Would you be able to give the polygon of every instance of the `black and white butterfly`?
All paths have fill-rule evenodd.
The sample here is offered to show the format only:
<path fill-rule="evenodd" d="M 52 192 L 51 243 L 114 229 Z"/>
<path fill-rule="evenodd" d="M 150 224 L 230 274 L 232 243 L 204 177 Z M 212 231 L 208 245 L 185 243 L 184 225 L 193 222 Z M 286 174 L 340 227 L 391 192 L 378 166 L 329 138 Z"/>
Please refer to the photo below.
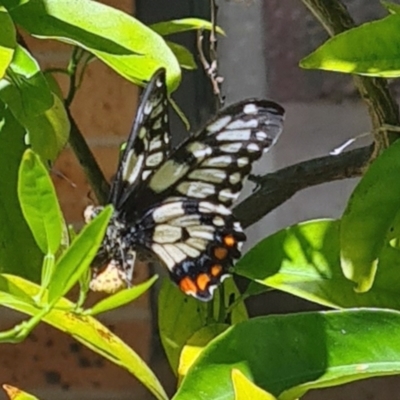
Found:
<path fill-rule="evenodd" d="M 170 143 L 167 90 L 165 80 L 165 70 L 160 69 L 153 76 L 143 93 L 134 124 L 112 185 L 109 200 L 115 209 L 104 239 L 93 264 L 92 290 L 112 293 L 131 285 L 135 261 L 149 256 L 161 262 L 168 270 L 171 278 L 183 292 L 204 301 L 212 299 L 214 290 L 228 274 L 234 260 L 240 257 L 240 248 L 246 238 L 241 226 L 229 209 L 240 193 L 245 178 L 250 172 L 252 163 L 274 144 L 282 130 L 284 110 L 279 104 L 265 100 L 245 100 L 230 106 L 219 112 L 205 127 L 172 150 Z M 87 222 L 99 213 L 102 207 L 90 207 L 84 211 Z"/>

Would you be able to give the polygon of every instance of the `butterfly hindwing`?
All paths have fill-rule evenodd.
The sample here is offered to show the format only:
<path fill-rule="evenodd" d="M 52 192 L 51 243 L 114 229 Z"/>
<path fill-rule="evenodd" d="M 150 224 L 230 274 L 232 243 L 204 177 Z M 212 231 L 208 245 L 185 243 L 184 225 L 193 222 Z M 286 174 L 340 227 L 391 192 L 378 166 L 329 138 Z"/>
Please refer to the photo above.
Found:
<path fill-rule="evenodd" d="M 240 257 L 240 247 L 246 238 L 239 223 L 233 216 L 228 208 L 205 201 L 184 198 L 169 199 L 146 212 L 144 217 L 138 224 L 135 230 L 141 232 L 140 243 L 159 258 L 167 268 L 173 281 L 186 293 L 204 301 L 211 300 L 214 290 L 224 277 L 228 276 L 228 270 L 233 264 L 233 260 Z"/>
<path fill-rule="evenodd" d="M 165 80 L 165 69 L 160 69 L 153 76 L 146 88 L 142 96 L 135 120 L 118 167 L 117 174 L 113 182 L 109 201 L 119 209 L 122 205 L 128 194 L 135 190 L 144 181 L 151 175 L 154 170 L 166 160 L 170 152 L 170 140 L 169 123 L 167 90 Z"/>

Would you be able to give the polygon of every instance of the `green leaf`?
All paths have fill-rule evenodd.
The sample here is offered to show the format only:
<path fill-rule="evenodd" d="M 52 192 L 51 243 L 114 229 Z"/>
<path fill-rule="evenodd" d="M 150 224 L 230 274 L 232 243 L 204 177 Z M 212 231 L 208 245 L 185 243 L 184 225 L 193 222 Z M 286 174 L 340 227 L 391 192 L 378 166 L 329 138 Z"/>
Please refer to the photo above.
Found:
<path fill-rule="evenodd" d="M 341 245 L 341 261 L 344 274 L 349 279 L 357 283 L 357 290 L 363 292 L 369 290 L 373 282 L 377 267 L 378 259 L 391 228 L 393 220 L 400 209 L 400 182 L 397 175 L 400 170 L 400 142 L 396 142 L 386 150 L 371 165 L 353 192 L 342 217 L 340 241 Z"/>
<path fill-rule="evenodd" d="M 7 79 L 0 80 L 0 97 L 10 108 L 18 120 L 24 120 L 43 113 L 53 105 L 53 97 L 46 79 L 42 72 L 38 63 L 32 55 L 23 47 L 17 45 L 12 62 L 7 71 Z"/>
<path fill-rule="evenodd" d="M 8 396 L 10 400 L 39 400 L 38 398 L 13 386 L 6 384 L 1 385 Z"/>
<path fill-rule="evenodd" d="M 231 374 L 232 378 L 232 382 L 234 390 L 235 396 L 235 400 L 246 400 L 250 399 L 259 400 L 276 400 L 276 398 L 269 393 L 263 390 L 257 386 L 249 379 L 238 369 L 233 369 Z"/>
<path fill-rule="evenodd" d="M 242 301 L 227 315 L 222 312 L 229 307 L 232 297 L 236 300 L 240 295 L 232 279 L 227 279 L 223 282 L 224 304 L 220 306 L 220 293 L 216 291 L 213 302 L 209 303 L 200 302 L 192 297 L 187 296 L 180 291 L 169 279 L 164 279 L 159 295 L 158 306 L 159 329 L 162 343 L 173 372 L 177 375 L 179 363 L 179 358 L 183 347 L 194 333 L 204 326 L 210 323 L 223 322 L 230 324 L 234 324 L 247 319 L 247 311 Z M 219 315 L 221 310 L 223 315 Z M 181 318 L 183 314 L 186 318 Z"/>
<path fill-rule="evenodd" d="M 139 356 L 130 347 L 98 321 L 92 317 L 79 315 L 72 312 L 74 308 L 74 304 L 65 298 L 61 298 L 55 308 L 51 309 L 48 314 L 44 316 L 43 321 L 52 326 L 67 334 L 93 351 L 120 367 L 126 370 L 135 377 L 152 392 L 155 397 L 160 400 L 167 400 L 168 398 L 156 377 L 151 370 Z M 18 277 L 12 276 L 6 276 L 7 280 L 18 287 L 32 297 L 37 296 L 41 288 L 37 285 Z M 31 315 L 38 313 L 38 308 L 32 307 L 15 305 L 12 309 Z"/>
<path fill-rule="evenodd" d="M 31 230 L 37 244 L 43 253 L 55 255 L 61 243 L 64 226 L 64 221 L 53 184 L 46 168 L 35 153 L 30 150 L 26 150 L 23 156 L 19 171 L 18 189 L 18 193 L 23 214 Z"/>
<path fill-rule="evenodd" d="M 45 77 L 35 59 L 22 47 L 18 46 L 16 52 L 14 59 L 8 71 L 9 79 L 4 79 L 0 81 L 0 99 L 6 103 L 15 117 L 26 129 L 29 135 L 29 141 L 34 151 L 40 155 L 44 161 L 53 161 L 65 145 L 68 139 L 70 128 L 69 119 L 62 100 L 52 93 Z"/>
<path fill-rule="evenodd" d="M 18 178 L 18 172 L 22 156 L 26 148 L 24 141 L 25 131 L 18 123 L 7 107 L 0 101 L 0 172 L 0 216 L 0 271 L 16 274 L 37 282 L 40 280 L 40 275 L 42 260 L 42 254 L 35 241 L 22 213 L 19 203 L 17 192 Z"/>
<path fill-rule="evenodd" d="M 185 47 L 179 44 L 173 42 L 167 41 L 166 42 L 167 44 L 170 48 L 174 54 L 178 61 L 182 69 L 193 70 L 197 68 L 197 67 L 193 54 Z"/>
<path fill-rule="evenodd" d="M 157 274 L 150 279 L 143 283 L 135 286 L 131 288 L 123 290 L 112 295 L 107 297 L 96 304 L 90 309 L 85 312 L 85 314 L 93 316 L 122 306 L 126 304 L 130 303 L 139 297 L 148 290 L 155 282 L 158 278 Z"/>
<path fill-rule="evenodd" d="M 268 286 L 328 307 L 373 307 L 390 308 L 400 310 L 400 297 L 393 293 L 400 293 L 400 276 L 398 272 L 400 267 L 400 256 L 398 251 L 388 244 L 382 250 L 379 267 L 374 284 L 369 292 L 363 293 L 354 292 L 354 284 L 344 277 L 340 264 L 340 246 L 339 237 L 340 225 L 339 221 L 325 220 L 309 221 L 286 228 L 264 239 L 247 252 L 235 266 L 235 272 L 248 278 Z"/>
<path fill-rule="evenodd" d="M 135 83 L 142 84 L 150 78 L 157 68 L 163 67 L 167 68 L 167 81 L 170 92 L 174 91 L 180 83 L 181 73 L 177 60 L 161 36 L 131 16 L 119 10 L 94 1 L 82 0 L 78 3 L 74 0 L 27 0 L 16 7 L 8 8 L 13 20 L 35 37 L 58 40 L 79 46 L 92 53 L 122 76 Z"/>
<path fill-rule="evenodd" d="M 68 115 L 63 102 L 57 95 L 53 94 L 54 103 L 52 107 L 43 113 L 24 122 L 29 134 L 30 144 L 33 150 L 41 156 L 42 160 L 50 161 L 54 161 L 67 143 L 70 131 L 70 123 Z"/>
<path fill-rule="evenodd" d="M 400 374 L 400 343 L 392 339 L 400 334 L 400 312 L 388 310 L 378 310 L 358 309 L 354 310 L 304 313 L 255 318 L 233 326 L 213 340 L 201 354 L 186 376 L 173 400 L 206 399 L 220 400 L 234 397 L 231 376 L 232 369 L 237 369 L 256 385 L 282 400 L 297 399 L 311 389 L 328 387 L 377 376 Z"/>
<path fill-rule="evenodd" d="M 184 346 L 180 354 L 179 364 L 178 371 L 178 377 L 180 383 L 190 368 L 200 355 L 203 350 L 208 344 L 210 341 L 229 328 L 228 324 L 215 323 L 206 326 L 202 328 L 196 332 L 190 337 Z"/>
<path fill-rule="evenodd" d="M 318 69 L 371 76 L 391 78 L 400 76 L 400 48 L 395 39 L 400 33 L 400 15 L 394 14 L 380 20 L 366 23 L 360 26 L 337 35 L 327 41 L 315 51 L 300 61 L 300 66 L 307 69 Z"/>
<path fill-rule="evenodd" d="M 14 24 L 8 13 L 4 8 L 5 7 L 0 6 L 0 80 L 4 77 L 6 70 L 11 62 L 14 55 L 14 51 L 17 44 L 16 39 L 16 33 Z"/>
<path fill-rule="evenodd" d="M 96 254 L 105 234 L 108 223 L 113 211 L 112 206 L 107 206 L 102 212 L 87 225 L 83 229 L 57 262 L 53 276 L 48 288 L 49 293 L 48 298 L 49 304 L 66 294 L 79 279 L 85 270 L 89 268 L 92 261 Z"/>
<path fill-rule="evenodd" d="M 165 21 L 153 24 L 149 26 L 154 31 L 163 36 L 184 32 L 192 30 L 205 30 L 212 31 L 212 23 L 206 20 L 198 18 L 184 18 L 175 20 Z M 216 26 L 215 28 L 216 32 L 220 34 L 225 35 L 225 33 L 220 27 Z"/>

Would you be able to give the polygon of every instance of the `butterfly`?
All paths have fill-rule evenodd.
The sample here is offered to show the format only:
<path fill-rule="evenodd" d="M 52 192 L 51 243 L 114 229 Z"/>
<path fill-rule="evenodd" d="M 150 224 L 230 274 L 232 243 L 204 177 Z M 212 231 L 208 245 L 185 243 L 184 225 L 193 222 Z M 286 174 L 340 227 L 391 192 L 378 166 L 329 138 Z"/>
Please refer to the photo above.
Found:
<path fill-rule="evenodd" d="M 284 109 L 273 101 L 252 99 L 239 102 L 222 110 L 198 132 L 190 136 L 174 149 L 171 148 L 171 134 L 169 128 L 168 100 L 165 69 L 155 72 L 143 93 L 133 126 L 120 160 L 117 172 L 112 182 L 109 199 L 115 210 L 107 228 L 102 244 L 92 264 L 93 275 L 90 285 L 92 290 L 113 293 L 131 285 L 135 262 L 139 260 L 156 260 L 168 269 L 170 277 L 183 292 L 203 301 L 211 300 L 215 289 L 229 274 L 235 260 L 240 257 L 240 249 L 246 238 L 239 221 L 233 215 L 230 208 L 241 192 L 243 182 L 250 172 L 253 163 L 275 143 L 283 127 Z M 99 214 L 103 207 L 90 206 L 85 211 L 85 218 L 87 222 Z"/>

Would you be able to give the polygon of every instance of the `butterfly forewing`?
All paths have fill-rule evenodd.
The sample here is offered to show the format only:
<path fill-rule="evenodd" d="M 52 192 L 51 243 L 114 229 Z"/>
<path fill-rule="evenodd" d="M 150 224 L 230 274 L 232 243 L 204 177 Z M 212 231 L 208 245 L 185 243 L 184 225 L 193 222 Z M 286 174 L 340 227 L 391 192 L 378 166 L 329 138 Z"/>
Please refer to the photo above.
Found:
<path fill-rule="evenodd" d="M 275 103 L 264 100 L 248 100 L 232 105 L 224 110 L 201 131 L 187 140 L 174 151 L 167 160 L 163 162 L 150 178 L 146 187 L 141 193 L 134 194 L 154 203 L 168 196 L 185 196 L 223 204 L 229 208 L 237 198 L 242 188 L 243 182 L 251 170 L 252 163 L 256 160 L 275 143 L 282 129 L 284 109 Z"/>
<path fill-rule="evenodd" d="M 121 208 L 128 195 L 136 190 L 140 185 L 144 181 L 167 159 L 170 151 L 170 140 L 167 91 L 165 80 L 165 70 L 160 69 L 153 76 L 143 93 L 131 133 L 126 144 L 125 149 L 121 158 L 116 176 L 113 183 L 110 195 L 110 202 L 116 206 L 116 208 Z"/>

